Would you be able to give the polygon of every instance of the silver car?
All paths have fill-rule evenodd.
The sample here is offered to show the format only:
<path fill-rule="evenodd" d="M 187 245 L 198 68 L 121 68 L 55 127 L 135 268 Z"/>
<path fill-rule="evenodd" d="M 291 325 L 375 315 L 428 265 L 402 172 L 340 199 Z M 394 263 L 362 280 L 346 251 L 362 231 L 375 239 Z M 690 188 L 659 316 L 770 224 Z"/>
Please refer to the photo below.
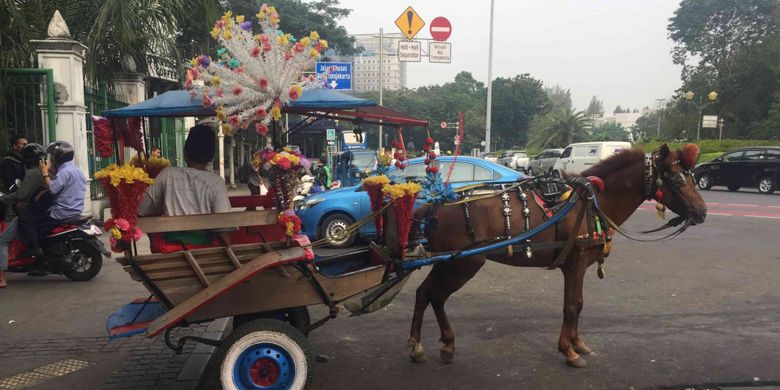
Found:
<path fill-rule="evenodd" d="M 547 149 L 538 154 L 529 164 L 529 175 L 534 176 L 545 175 L 550 174 L 555 163 L 562 153 L 563 149 Z"/>
<path fill-rule="evenodd" d="M 510 150 L 504 152 L 498 159 L 497 163 L 518 171 L 527 172 L 529 161 L 528 155 L 526 151 L 514 150 Z"/>

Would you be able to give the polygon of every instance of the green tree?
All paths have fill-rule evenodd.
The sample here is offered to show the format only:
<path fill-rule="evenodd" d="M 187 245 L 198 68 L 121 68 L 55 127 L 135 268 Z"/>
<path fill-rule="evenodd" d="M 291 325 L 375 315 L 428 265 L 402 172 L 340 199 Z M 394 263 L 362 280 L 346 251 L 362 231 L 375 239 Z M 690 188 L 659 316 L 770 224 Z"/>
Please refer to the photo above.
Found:
<path fill-rule="evenodd" d="M 534 147 L 543 148 L 564 147 L 571 143 L 584 141 L 589 138 L 588 129 L 589 125 L 588 120 L 582 111 L 564 110 L 557 110 L 546 115 L 535 118 L 532 126 L 531 139 L 529 144 Z"/>
<path fill-rule="evenodd" d="M 499 78 L 493 81 L 493 93 L 491 123 L 491 131 L 496 139 L 494 149 L 502 149 L 514 147 L 527 145 L 530 123 L 534 116 L 543 111 L 549 100 L 542 86 L 542 82 L 533 78 L 527 73 L 510 78 Z"/>
<path fill-rule="evenodd" d="M 547 111 L 568 110 L 572 110 L 573 106 L 572 103 L 571 94 L 569 89 L 563 89 L 560 85 L 556 85 L 551 88 L 546 88 L 545 91 L 548 96 L 549 100 Z"/>
<path fill-rule="evenodd" d="M 598 126 L 592 130 L 590 138 L 594 141 L 630 141 L 629 131 L 622 126 L 621 124 L 613 122 L 608 122 Z"/>
<path fill-rule="evenodd" d="M 591 100 L 586 110 L 585 109 L 585 114 L 587 117 L 591 117 L 595 115 L 603 115 L 604 111 L 603 102 L 594 95 Z"/>

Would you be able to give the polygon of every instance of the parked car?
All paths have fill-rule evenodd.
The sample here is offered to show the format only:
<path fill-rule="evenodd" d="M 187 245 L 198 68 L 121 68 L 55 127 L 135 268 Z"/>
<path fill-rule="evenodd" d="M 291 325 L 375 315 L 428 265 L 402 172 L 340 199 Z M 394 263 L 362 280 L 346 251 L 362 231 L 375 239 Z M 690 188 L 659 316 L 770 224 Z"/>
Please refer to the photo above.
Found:
<path fill-rule="evenodd" d="M 736 191 L 742 188 L 757 188 L 761 193 L 770 194 L 776 190 L 780 179 L 780 147 L 748 147 L 729 151 L 711 161 L 698 164 L 693 170 L 694 176 L 700 189 L 707 190 L 716 185 L 726 186 L 730 191 Z"/>
<path fill-rule="evenodd" d="M 333 236 L 334 233 L 371 214 L 370 199 L 361 185 L 315 194 L 305 199 L 296 206 L 296 211 L 302 222 L 302 232 L 312 240 L 317 240 L 327 236 Z M 478 183 L 488 182 L 497 184 L 512 183 L 522 179 L 525 175 L 500 165 L 478 158 L 463 156 L 458 156 L 449 181 L 455 188 Z M 421 180 L 426 176 L 424 158 L 416 158 L 408 161 L 407 167 L 402 171 L 392 167 L 387 175 L 393 182 L 405 182 L 409 180 Z M 368 223 L 359 230 L 359 236 L 368 238 L 377 236 L 374 223 Z M 450 166 L 454 160 L 454 156 L 443 156 L 438 158 L 442 174 L 446 176 Z M 349 238 L 333 243 L 333 247 L 348 247 L 355 241 L 354 235 Z"/>
<path fill-rule="evenodd" d="M 630 142 L 611 142 L 587 142 L 571 144 L 565 148 L 556 162 L 553 167 L 552 176 L 561 177 L 563 172 L 570 174 L 577 174 L 587 169 L 600 161 L 609 157 L 621 151 L 632 148 Z"/>
<path fill-rule="evenodd" d="M 562 153 L 563 149 L 546 149 L 533 158 L 529 163 L 528 172 L 529 175 L 534 176 L 551 174 L 554 165 Z"/>
<path fill-rule="evenodd" d="M 488 152 L 483 154 L 482 158 L 490 162 L 496 163 L 498 159 L 496 153 L 492 152 Z"/>
<path fill-rule="evenodd" d="M 529 161 L 529 157 L 526 151 L 513 150 L 509 150 L 502 153 L 502 154 L 498 159 L 497 163 L 508 167 L 512 169 L 519 170 L 526 173 L 528 167 Z"/>

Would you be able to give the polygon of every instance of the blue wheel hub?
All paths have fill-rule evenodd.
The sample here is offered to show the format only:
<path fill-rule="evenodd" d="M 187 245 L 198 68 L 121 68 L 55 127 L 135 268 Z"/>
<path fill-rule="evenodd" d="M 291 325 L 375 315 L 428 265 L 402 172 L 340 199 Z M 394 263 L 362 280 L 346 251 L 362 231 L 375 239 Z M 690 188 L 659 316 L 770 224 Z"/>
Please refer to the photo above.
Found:
<path fill-rule="evenodd" d="M 234 367 L 234 382 L 239 389 L 285 390 L 291 389 L 295 374 L 295 367 L 292 358 L 285 348 L 275 344 L 267 343 L 261 343 L 249 347 L 240 354 Z"/>

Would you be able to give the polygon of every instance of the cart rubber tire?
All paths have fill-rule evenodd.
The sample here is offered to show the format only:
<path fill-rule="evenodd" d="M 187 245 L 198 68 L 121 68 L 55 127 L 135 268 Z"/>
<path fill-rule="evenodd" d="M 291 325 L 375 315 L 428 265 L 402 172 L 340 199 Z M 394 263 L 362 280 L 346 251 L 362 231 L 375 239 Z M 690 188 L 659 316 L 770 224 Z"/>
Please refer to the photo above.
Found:
<path fill-rule="evenodd" d="M 89 259 L 89 267 L 82 270 L 79 268 L 74 269 L 64 272 L 64 275 L 69 279 L 73 281 L 88 281 L 97 276 L 101 269 L 103 260 L 102 255 L 99 250 L 83 240 L 76 241 L 73 241 L 73 251 L 76 252 Z"/>
<path fill-rule="evenodd" d="M 232 332 L 217 348 L 210 363 L 211 368 L 204 384 L 209 388 L 222 388 L 226 390 L 254 388 L 241 381 L 253 381 L 255 385 L 264 388 L 286 390 L 301 390 L 311 384 L 314 373 L 314 355 L 305 336 L 293 326 L 278 320 L 262 319 L 248 322 Z"/>
<path fill-rule="evenodd" d="M 319 226 L 320 233 L 318 239 L 322 239 L 327 237 L 326 235 L 329 228 L 334 224 L 334 228 L 345 228 L 351 225 L 355 221 L 349 216 L 342 213 L 335 213 L 326 217 Z M 337 248 L 346 248 L 351 246 L 357 238 L 357 232 L 355 232 L 344 241 L 342 241 L 337 244 L 329 244 L 330 247 Z"/>
<path fill-rule="evenodd" d="M 298 329 L 307 338 L 310 330 L 310 315 L 306 306 L 292 308 L 272 311 L 239 315 L 233 317 L 233 329 L 237 329 L 242 325 L 251 321 L 261 319 L 276 319 L 287 323 Z"/>

